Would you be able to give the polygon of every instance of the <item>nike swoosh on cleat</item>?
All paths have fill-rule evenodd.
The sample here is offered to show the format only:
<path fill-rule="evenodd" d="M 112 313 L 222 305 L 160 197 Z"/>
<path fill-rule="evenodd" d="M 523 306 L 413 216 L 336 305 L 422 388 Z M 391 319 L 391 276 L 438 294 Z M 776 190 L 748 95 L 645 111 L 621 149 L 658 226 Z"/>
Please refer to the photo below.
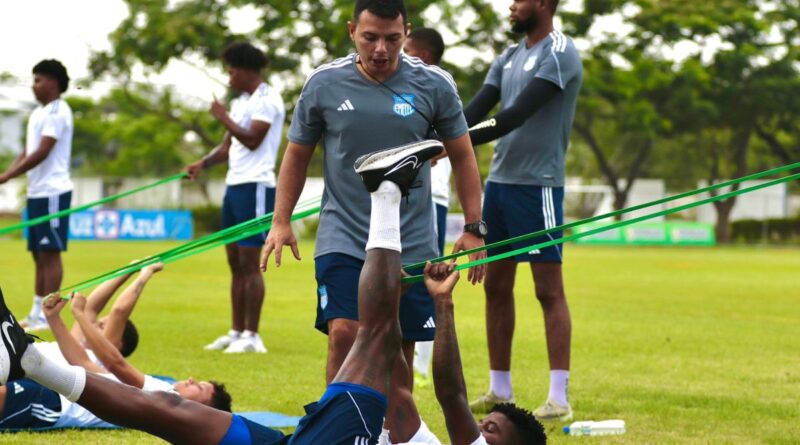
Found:
<path fill-rule="evenodd" d="M 393 168 L 383 175 L 386 176 L 402 168 L 407 165 L 412 165 L 415 170 L 419 164 L 417 156 L 413 155 L 405 159 Z"/>
<path fill-rule="evenodd" d="M 4 335 L 7 342 L 11 348 L 14 354 L 16 354 L 15 346 L 14 345 L 8 332 L 8 329 L 12 327 L 13 326 L 11 323 L 7 322 L 3 322 L 2 325 L 2 331 Z"/>

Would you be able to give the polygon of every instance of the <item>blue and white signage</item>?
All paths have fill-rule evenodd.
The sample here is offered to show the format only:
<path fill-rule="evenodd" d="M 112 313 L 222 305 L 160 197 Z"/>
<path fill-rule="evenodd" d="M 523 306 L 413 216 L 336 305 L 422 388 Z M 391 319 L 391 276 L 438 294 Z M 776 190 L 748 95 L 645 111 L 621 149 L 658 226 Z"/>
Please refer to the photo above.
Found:
<path fill-rule="evenodd" d="M 191 211 L 153 210 L 131 210 L 103 209 L 79 212 L 70 215 L 70 223 L 69 238 L 73 240 L 191 240 L 193 235 L 193 224 Z"/>

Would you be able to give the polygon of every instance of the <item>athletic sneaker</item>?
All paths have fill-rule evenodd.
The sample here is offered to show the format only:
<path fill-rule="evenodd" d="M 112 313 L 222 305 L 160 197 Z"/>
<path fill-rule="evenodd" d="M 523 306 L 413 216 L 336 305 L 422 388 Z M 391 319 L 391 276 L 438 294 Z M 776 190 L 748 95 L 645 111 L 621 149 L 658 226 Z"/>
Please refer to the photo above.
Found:
<path fill-rule="evenodd" d="M 549 399 L 541 406 L 532 412 L 539 421 L 568 421 L 573 418 L 573 414 L 570 405 L 562 405 L 550 399 Z"/>
<path fill-rule="evenodd" d="M 267 350 L 258 334 L 243 333 L 241 337 L 229 345 L 223 352 L 226 353 L 266 353 Z"/>
<path fill-rule="evenodd" d="M 470 410 L 475 414 L 488 414 L 495 405 L 505 403 L 515 403 L 515 400 L 513 396 L 509 398 L 502 398 L 498 396 L 490 390 L 488 392 L 470 403 Z"/>
<path fill-rule="evenodd" d="M 367 190 L 371 193 L 378 189 L 382 181 L 388 180 L 395 183 L 399 186 L 402 196 L 408 196 L 411 187 L 421 167 L 429 160 L 442 152 L 444 148 L 440 141 L 432 140 L 426 140 L 421 142 L 409 144 L 397 147 L 370 153 L 362 156 L 357 159 L 354 165 L 355 170 L 361 177 Z"/>
<path fill-rule="evenodd" d="M 25 318 L 19 321 L 20 326 L 27 332 L 29 332 L 49 329 L 49 325 L 45 317 L 41 313 L 37 315 L 32 313 Z"/>
<path fill-rule="evenodd" d="M 25 333 L 15 319 L 6 305 L 2 293 L 0 289 L 0 335 L 2 339 L 0 342 L 0 385 L 5 385 L 8 381 L 20 379 L 25 375 L 20 363 L 22 356 L 26 350 L 29 343 L 33 343 L 33 337 Z"/>
<path fill-rule="evenodd" d="M 205 350 L 221 350 L 225 349 L 229 346 L 234 342 L 240 338 L 240 334 L 233 334 L 229 333 L 219 337 L 209 344 L 204 347 Z"/>

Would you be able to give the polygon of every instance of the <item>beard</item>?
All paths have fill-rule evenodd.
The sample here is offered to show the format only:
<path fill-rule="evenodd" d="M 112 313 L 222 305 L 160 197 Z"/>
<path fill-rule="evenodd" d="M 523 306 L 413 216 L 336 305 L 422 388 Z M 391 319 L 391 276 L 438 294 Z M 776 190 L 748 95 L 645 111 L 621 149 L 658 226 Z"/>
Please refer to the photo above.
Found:
<path fill-rule="evenodd" d="M 512 23 L 512 31 L 519 34 L 522 33 L 526 33 L 536 28 L 538 24 L 537 18 L 535 14 L 531 14 L 531 16 L 525 20 Z"/>

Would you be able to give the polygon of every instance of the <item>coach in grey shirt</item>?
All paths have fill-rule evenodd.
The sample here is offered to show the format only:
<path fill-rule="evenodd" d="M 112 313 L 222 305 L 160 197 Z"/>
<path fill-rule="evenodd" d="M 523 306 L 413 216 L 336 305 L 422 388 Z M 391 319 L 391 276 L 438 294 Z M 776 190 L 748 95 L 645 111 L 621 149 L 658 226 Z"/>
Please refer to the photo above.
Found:
<path fill-rule="evenodd" d="M 289 141 L 280 170 L 273 225 L 266 241 L 262 264 L 264 270 L 270 253 L 275 250 L 278 266 L 282 247 L 288 245 L 299 260 L 297 243 L 289 224 L 290 216 L 304 185 L 308 164 L 317 143 L 321 141 L 324 152 L 324 191 L 315 256 L 318 303 L 316 328 L 328 334 L 329 351 L 326 378 L 331 383 L 353 343 L 358 326 L 357 296 L 358 282 L 368 235 L 371 201 L 352 165 L 362 154 L 430 138 L 434 129 L 442 139 L 452 163 L 466 224 L 480 222 L 481 188 L 477 167 L 456 87 L 451 76 L 440 68 L 426 65 L 419 60 L 400 54 L 408 29 L 406 11 L 402 1 L 358 0 L 348 30 L 358 52 L 319 67 L 309 76 L 297 104 L 288 137 Z M 419 174 L 420 187 L 412 189 L 401 210 L 402 262 L 407 264 L 437 257 L 433 209 L 430 186 L 430 168 L 427 164 Z M 404 339 L 403 350 L 408 362 L 412 358 L 414 341 L 432 340 L 435 330 L 433 303 L 423 286 L 416 285 L 403 295 L 400 316 Z M 393 381 L 387 420 L 393 442 L 407 442 L 420 428 L 419 418 L 411 398 L 412 374 L 406 362 Z M 483 245 L 482 237 L 466 231 L 455 245 L 458 250 L 474 248 Z M 482 279 L 484 267 L 469 271 L 474 284 Z M 471 259 L 485 257 L 482 252 Z M 404 416 L 405 422 L 394 422 Z"/>
<path fill-rule="evenodd" d="M 566 153 L 582 78 L 582 64 L 572 40 L 553 28 L 553 17 L 559 0 L 516 0 L 510 7 L 513 31 L 527 34 L 519 43 L 512 45 L 492 64 L 484 85 L 464 111 L 471 128 L 470 135 L 474 145 L 498 139 L 485 190 L 483 216 L 489 228 L 486 242 L 491 243 L 563 224 L 563 204 Z M 570 420 L 572 413 L 567 397 L 570 360 L 571 320 L 562 280 L 562 245 L 532 249 L 520 255 L 489 264 L 485 285 L 487 304 L 486 320 L 490 361 L 490 387 L 487 393 L 471 403 L 472 412 L 484 413 L 497 403 L 514 402 L 511 380 L 511 349 L 515 320 L 514 297 L 513 293 L 517 262 L 530 262 L 535 284 L 536 296 L 543 310 L 550 369 L 550 389 L 546 402 L 533 412 L 539 420 Z M 545 236 L 489 250 L 489 255 L 515 250 L 563 236 L 559 230 Z M 499 100 L 501 111 L 488 119 L 484 118 Z"/>

